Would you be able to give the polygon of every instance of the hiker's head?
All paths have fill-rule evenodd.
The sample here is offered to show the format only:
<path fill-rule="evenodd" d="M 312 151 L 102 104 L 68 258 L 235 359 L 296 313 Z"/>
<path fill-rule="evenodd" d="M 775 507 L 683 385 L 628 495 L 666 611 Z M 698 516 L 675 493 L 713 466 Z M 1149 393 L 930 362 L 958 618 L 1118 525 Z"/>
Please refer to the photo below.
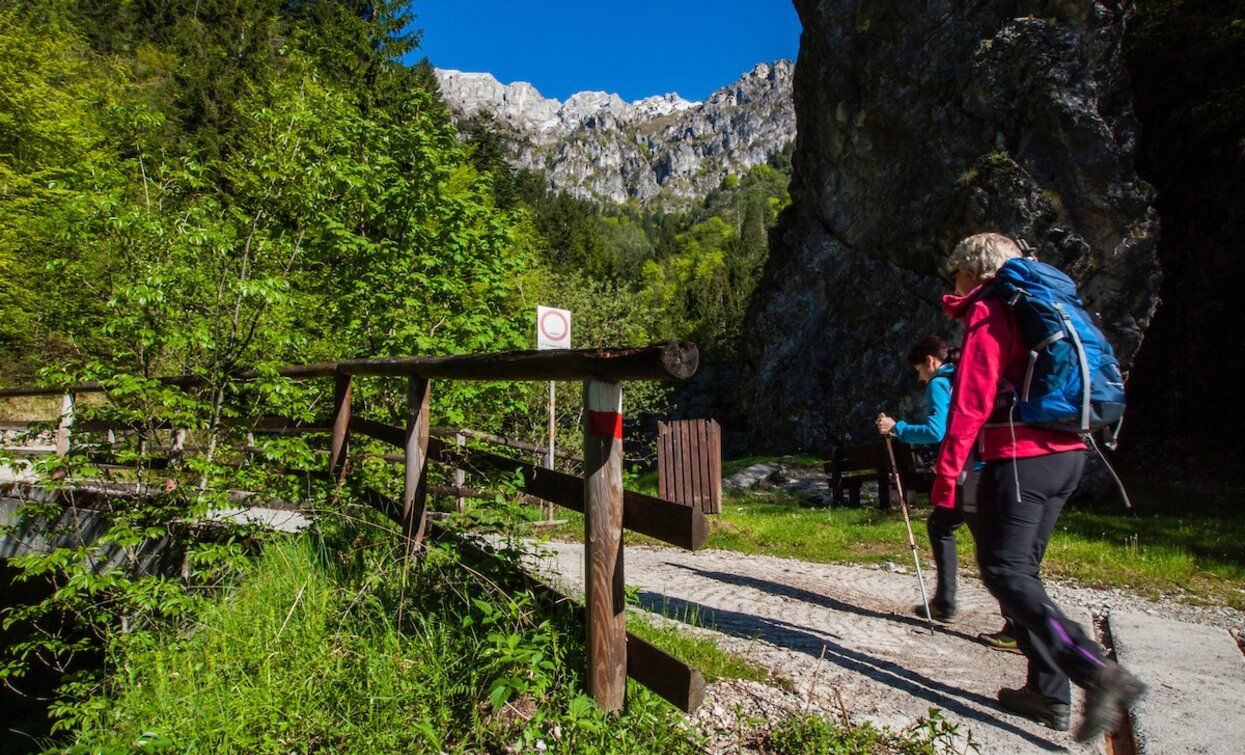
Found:
<path fill-rule="evenodd" d="M 964 295 L 970 292 L 984 281 L 993 277 L 1008 259 L 1022 256 L 1021 250 L 1015 241 L 1008 237 L 997 233 L 983 233 L 968 237 L 959 242 L 946 261 L 945 269 L 955 288 L 957 294 Z"/>
<path fill-rule="evenodd" d="M 930 335 L 921 339 L 909 352 L 907 356 L 908 363 L 915 369 L 921 382 L 928 383 L 937 371 L 951 357 L 951 351 L 943 339 L 935 335 Z"/>

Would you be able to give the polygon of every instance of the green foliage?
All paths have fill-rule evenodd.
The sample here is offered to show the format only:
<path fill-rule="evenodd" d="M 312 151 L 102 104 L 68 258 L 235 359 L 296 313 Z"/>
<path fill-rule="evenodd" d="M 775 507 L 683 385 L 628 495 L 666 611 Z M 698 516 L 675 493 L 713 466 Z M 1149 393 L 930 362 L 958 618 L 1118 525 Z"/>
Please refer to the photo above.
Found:
<path fill-rule="evenodd" d="M 889 753 L 901 753 L 905 755 L 929 755 L 969 753 L 979 751 L 970 734 L 961 737 L 958 725 L 947 722 L 938 709 L 930 708 L 929 715 L 901 732 L 896 732 L 885 726 L 879 728 L 867 721 L 860 724 L 843 723 L 837 724 L 810 713 L 797 714 L 775 725 L 767 737 L 767 745 L 772 751 L 781 755 L 865 755 Z"/>
<path fill-rule="evenodd" d="M 363 519 L 326 520 L 321 534 L 272 545 L 248 570 L 246 581 L 203 611 L 195 625 L 164 633 L 142 647 L 128 645 L 117 659 L 109 696 L 85 708 L 69 752 L 138 748 L 143 740 L 182 750 L 281 752 L 327 749 L 356 752 L 529 750 L 540 740 L 553 752 L 676 752 L 694 750 L 668 705 L 632 689 L 627 712 L 618 717 L 603 714 L 582 694 L 583 630 L 564 613 L 540 619 L 529 594 L 500 592 L 496 585 L 513 566 L 508 560 L 464 569 L 455 550 L 438 548 L 416 564 L 393 559 L 389 535 Z"/>
<path fill-rule="evenodd" d="M 84 4 L 61 16 L 7 9 L 0 44 L 5 52 L 0 145 L 0 227 L 0 268 L 6 269 L 0 353 L 28 374 L 45 365 L 77 375 L 198 373 L 209 377 L 214 428 L 228 408 L 226 377 L 239 368 L 352 357 L 494 351 L 527 346 L 529 311 L 522 298 L 541 246 L 523 214 L 501 211 L 493 202 L 489 179 L 470 166 L 438 98 L 423 85 L 432 80 L 426 66 L 407 68 L 396 60 L 414 46 L 406 5 L 392 3 L 233 4 L 176 2 L 144 16 L 130 4 Z M 501 387 L 476 387 L 435 392 L 434 409 L 445 422 L 495 427 L 521 401 Z M 73 28 L 74 17 L 112 30 L 91 40 L 104 58 Z M 398 410 L 388 396 L 364 391 L 358 400 L 391 416 Z"/>
<path fill-rule="evenodd" d="M 70 25 L 54 16 L 10 6 L 0 10 L 0 345 L 2 366 L 28 377 L 39 364 L 29 353 L 44 348 L 52 358 L 61 355 L 67 346 L 63 339 L 40 340 L 38 332 L 47 328 L 41 265 L 71 249 L 84 211 L 110 167 L 105 115 L 115 102 L 120 82 L 113 73 L 92 61 L 89 51 Z M 69 304 L 66 309 L 77 309 L 90 304 Z"/>
<path fill-rule="evenodd" d="M 768 229 L 775 225 L 778 213 L 788 204 L 789 154 L 775 155 L 774 164 L 759 165 L 740 175 L 725 175 L 719 188 L 709 194 L 700 208 L 677 215 L 656 209 L 600 204 L 550 191 L 537 175 L 512 169 L 505 163 L 506 139 L 498 125 L 478 114 L 459 126 L 472 148 L 472 160 L 478 169 L 490 173 L 499 197 L 530 212 L 539 240 L 540 258 L 557 275 L 573 270 L 587 278 L 612 281 L 621 294 L 641 299 L 641 310 L 658 313 L 654 337 L 695 341 L 708 360 L 728 360 L 737 357 L 744 313 L 768 256 Z"/>
<path fill-rule="evenodd" d="M 706 198 L 703 217 L 675 233 L 666 225 L 656 256 L 645 261 L 641 267 L 642 295 L 665 314 L 663 337 L 685 338 L 697 342 L 711 360 L 727 360 L 737 356 L 741 338 L 741 327 L 748 302 L 768 255 L 768 229 L 775 224 L 778 212 L 787 204 L 786 175 L 765 164 L 749 170 L 742 178 L 732 176 Z"/>

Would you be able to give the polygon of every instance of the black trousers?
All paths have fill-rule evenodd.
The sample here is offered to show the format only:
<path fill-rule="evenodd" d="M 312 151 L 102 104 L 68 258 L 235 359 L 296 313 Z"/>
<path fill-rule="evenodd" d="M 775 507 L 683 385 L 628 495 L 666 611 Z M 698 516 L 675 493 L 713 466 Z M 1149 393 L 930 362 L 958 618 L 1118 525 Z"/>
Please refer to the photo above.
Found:
<path fill-rule="evenodd" d="M 956 608 L 957 566 L 957 545 L 955 532 L 965 521 L 963 513 L 957 508 L 935 506 L 927 518 L 927 532 L 935 560 L 937 584 L 931 605 L 949 612 Z"/>
<path fill-rule="evenodd" d="M 1085 687 L 1103 665 L 1103 652 L 1080 625 L 1068 619 L 1047 595 L 1039 574 L 1049 538 L 1065 502 L 1078 484 L 1085 462 L 1085 451 L 1073 451 L 1024 459 L 986 462 L 978 494 L 977 526 L 979 537 L 978 559 L 985 584 L 1015 626 L 1018 645 L 1028 660 L 1027 687 L 1043 695 L 1070 702 L 1069 680 Z"/>
<path fill-rule="evenodd" d="M 979 552 L 982 548 L 981 539 L 976 510 L 975 497 L 971 512 L 964 511 L 964 521 L 973 539 Z M 1004 623 L 1000 631 L 1010 637 L 1015 638 L 1018 631 L 1011 620 L 1007 616 L 1000 602 L 999 611 Z M 957 500 L 964 500 L 959 494 L 957 489 Z"/>

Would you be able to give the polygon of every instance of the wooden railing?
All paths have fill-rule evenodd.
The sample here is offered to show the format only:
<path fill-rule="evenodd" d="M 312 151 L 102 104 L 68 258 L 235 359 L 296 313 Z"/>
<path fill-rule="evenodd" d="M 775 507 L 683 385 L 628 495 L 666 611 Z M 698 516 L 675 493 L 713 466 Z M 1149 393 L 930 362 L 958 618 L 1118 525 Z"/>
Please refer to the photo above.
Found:
<path fill-rule="evenodd" d="M 526 351 L 475 355 L 354 360 L 279 368 L 277 374 L 294 380 L 334 379 L 334 406 L 327 423 L 305 424 L 279 418 L 257 418 L 245 421 L 256 432 L 329 432 L 327 473 L 332 489 L 338 492 L 349 471 L 347 460 L 350 434 L 363 435 L 402 449 L 394 458 L 403 464 L 404 475 L 402 499 L 392 500 L 371 489 L 365 492 L 369 502 L 400 525 L 408 557 L 417 557 L 430 527 L 441 534 L 427 519 L 428 463 L 489 468 L 518 474 L 524 493 L 582 513 L 585 521 L 585 611 L 588 650 L 587 691 L 605 711 L 622 709 L 628 674 L 686 712 L 696 708 L 704 696 L 704 678 L 699 672 L 626 632 L 622 529 L 626 528 L 687 549 L 701 548 L 707 536 L 707 521 L 699 510 L 622 489 L 622 383 L 629 380 L 688 380 L 696 371 L 699 353 L 693 344 L 667 343 L 644 348 L 627 349 Z M 582 381 L 584 393 L 583 477 L 579 477 L 488 452 L 448 443 L 430 433 L 429 404 L 433 380 Z M 354 380 L 370 377 L 406 377 L 406 425 L 393 426 L 355 415 L 351 409 Z M 73 386 L 65 400 L 56 452 L 65 453 L 68 432 L 105 431 L 106 427 L 72 423 L 73 394 L 106 391 L 104 383 L 92 382 Z M 0 397 L 65 394 L 64 388 L 0 388 Z M 201 376 L 161 377 L 160 383 L 188 388 L 207 384 Z M 239 371 L 229 377 L 239 380 L 257 379 L 256 371 Z M 553 589 L 528 576 L 529 583 L 561 600 Z M 466 492 L 457 478 L 454 491 Z"/>

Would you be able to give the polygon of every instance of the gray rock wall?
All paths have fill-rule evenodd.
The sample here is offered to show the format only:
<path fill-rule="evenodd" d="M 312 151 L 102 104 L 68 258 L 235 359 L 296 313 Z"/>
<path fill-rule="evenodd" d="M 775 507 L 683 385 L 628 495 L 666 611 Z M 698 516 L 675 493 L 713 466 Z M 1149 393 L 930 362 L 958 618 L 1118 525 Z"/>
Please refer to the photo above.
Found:
<path fill-rule="evenodd" d="M 776 450 L 822 450 L 833 443 L 872 437 L 871 419 L 880 410 L 911 411 L 917 387 L 901 357 L 916 339 L 929 332 L 960 337 L 940 308 L 942 262 L 957 240 L 972 233 L 995 230 L 1025 238 L 1038 249 L 1039 257 L 1070 272 L 1127 366 L 1137 352 L 1158 300 L 1157 223 L 1151 190 L 1134 169 L 1137 126 L 1120 50 L 1127 12 L 1119 2 L 930 2 L 795 0 L 804 28 L 794 82 L 797 133 L 791 207 L 780 225 L 766 273 L 749 311 L 743 396 L 755 445 Z"/>

